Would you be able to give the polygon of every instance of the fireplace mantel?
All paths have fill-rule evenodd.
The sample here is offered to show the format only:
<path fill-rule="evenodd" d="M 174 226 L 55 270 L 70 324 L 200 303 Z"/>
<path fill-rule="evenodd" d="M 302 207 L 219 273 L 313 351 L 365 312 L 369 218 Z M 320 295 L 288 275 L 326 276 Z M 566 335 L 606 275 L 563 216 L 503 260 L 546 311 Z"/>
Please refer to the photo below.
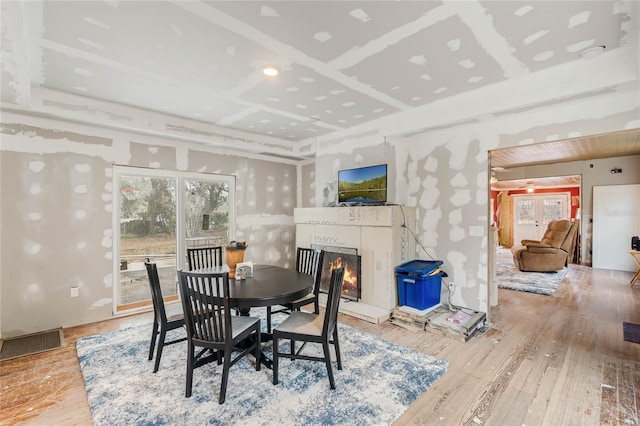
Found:
<path fill-rule="evenodd" d="M 416 243 L 408 227 L 415 233 L 416 225 L 415 208 L 402 206 L 352 206 L 348 207 L 304 208 L 294 208 L 294 221 L 296 225 L 296 247 L 329 246 L 347 248 L 355 248 L 361 256 L 361 298 L 360 302 L 342 301 L 340 305 L 340 312 L 375 323 L 387 320 L 397 304 L 397 287 L 394 268 L 399 265 L 415 258 Z"/>

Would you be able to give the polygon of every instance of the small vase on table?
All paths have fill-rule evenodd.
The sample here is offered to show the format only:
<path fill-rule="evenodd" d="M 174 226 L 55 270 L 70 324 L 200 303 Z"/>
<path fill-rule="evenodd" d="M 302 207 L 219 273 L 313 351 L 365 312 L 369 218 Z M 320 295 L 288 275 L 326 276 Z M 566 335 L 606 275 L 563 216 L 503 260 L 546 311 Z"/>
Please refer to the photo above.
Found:
<path fill-rule="evenodd" d="M 237 264 L 244 261 L 244 256 L 247 245 L 244 241 L 237 242 L 233 241 L 227 245 L 225 249 L 225 256 L 227 265 L 229 268 L 229 279 L 235 279 L 236 269 Z"/>

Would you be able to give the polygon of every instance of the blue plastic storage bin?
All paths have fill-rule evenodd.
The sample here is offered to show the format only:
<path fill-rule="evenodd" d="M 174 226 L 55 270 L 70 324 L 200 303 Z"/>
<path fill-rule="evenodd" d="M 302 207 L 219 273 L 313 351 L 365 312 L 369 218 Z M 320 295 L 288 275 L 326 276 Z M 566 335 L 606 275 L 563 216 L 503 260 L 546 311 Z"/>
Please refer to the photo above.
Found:
<path fill-rule="evenodd" d="M 412 260 L 396 267 L 395 270 L 397 281 L 399 304 L 417 309 L 422 310 L 432 307 L 440 302 L 441 284 L 441 277 L 446 274 L 440 272 L 430 275 L 444 263 L 442 261 Z"/>

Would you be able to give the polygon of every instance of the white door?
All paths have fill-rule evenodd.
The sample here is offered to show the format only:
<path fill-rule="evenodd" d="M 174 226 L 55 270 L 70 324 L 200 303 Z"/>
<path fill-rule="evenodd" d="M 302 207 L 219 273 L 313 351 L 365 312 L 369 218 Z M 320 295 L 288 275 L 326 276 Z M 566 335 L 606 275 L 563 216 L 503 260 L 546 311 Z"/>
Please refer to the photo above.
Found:
<path fill-rule="evenodd" d="M 640 235 L 640 184 L 630 185 L 593 186 L 593 267 L 597 268 L 635 272 L 636 266 L 631 256 L 628 252 L 631 248 L 631 236 Z"/>
<path fill-rule="evenodd" d="M 553 220 L 566 219 L 570 218 L 570 198 L 568 193 L 559 193 L 561 194 L 520 195 L 514 195 L 514 244 L 519 245 L 522 239 L 540 240 L 547 228 L 548 223 Z"/>

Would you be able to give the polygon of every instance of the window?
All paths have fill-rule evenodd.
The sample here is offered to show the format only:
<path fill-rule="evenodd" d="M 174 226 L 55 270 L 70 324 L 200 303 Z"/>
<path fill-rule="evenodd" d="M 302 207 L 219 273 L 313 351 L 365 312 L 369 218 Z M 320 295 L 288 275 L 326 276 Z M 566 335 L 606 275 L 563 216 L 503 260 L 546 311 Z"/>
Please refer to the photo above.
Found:
<path fill-rule="evenodd" d="M 184 173 L 123 167 L 114 167 L 114 187 L 116 188 L 114 238 L 114 311 L 119 312 L 149 306 L 151 302 L 147 273 L 143 262 L 148 256 L 157 266 L 164 297 L 169 300 L 177 298 L 176 271 L 181 268 L 186 268 L 186 248 L 214 245 L 223 245 L 234 237 L 235 212 L 233 198 L 235 191 L 235 179 L 231 176 Z"/>

